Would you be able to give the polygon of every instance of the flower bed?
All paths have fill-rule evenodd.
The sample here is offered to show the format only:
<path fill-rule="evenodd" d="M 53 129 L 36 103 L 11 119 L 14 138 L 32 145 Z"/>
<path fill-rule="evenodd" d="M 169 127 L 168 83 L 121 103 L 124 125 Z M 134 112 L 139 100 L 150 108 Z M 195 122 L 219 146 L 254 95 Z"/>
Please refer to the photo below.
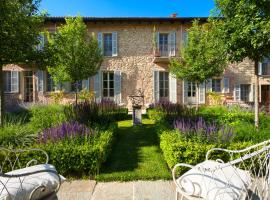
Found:
<path fill-rule="evenodd" d="M 241 149 L 264 140 L 270 139 L 270 118 L 264 114 L 260 114 L 260 128 L 258 129 L 254 127 L 254 114 L 251 112 L 243 110 L 237 107 L 230 108 L 224 107 L 201 107 L 197 112 L 192 108 L 181 107 L 181 109 L 175 109 L 180 107 L 180 105 L 176 104 L 162 102 L 152 106 L 148 111 L 149 118 L 155 119 L 157 123 L 157 131 L 160 137 L 160 146 L 167 164 L 171 168 L 178 163 L 186 163 L 194 165 L 205 160 L 205 156 L 208 150 L 215 147 L 230 149 Z M 226 154 L 219 154 L 218 157 L 213 157 L 210 159 L 214 159 L 218 158 L 226 161 L 228 158 Z"/>
<path fill-rule="evenodd" d="M 116 126 L 112 124 L 108 129 L 104 131 L 98 130 L 93 131 L 86 128 L 82 125 L 68 125 L 64 124 L 52 129 L 44 131 L 45 137 L 40 135 L 38 143 L 34 147 L 43 149 L 47 152 L 50 158 L 50 163 L 54 165 L 57 169 L 59 173 L 70 176 L 94 175 L 98 174 L 100 168 L 102 163 L 105 162 L 111 150 L 113 144 L 114 138 L 114 134 Z M 78 132 L 68 131 L 65 130 L 61 131 L 61 127 L 68 127 L 70 126 L 72 130 L 78 129 Z"/>

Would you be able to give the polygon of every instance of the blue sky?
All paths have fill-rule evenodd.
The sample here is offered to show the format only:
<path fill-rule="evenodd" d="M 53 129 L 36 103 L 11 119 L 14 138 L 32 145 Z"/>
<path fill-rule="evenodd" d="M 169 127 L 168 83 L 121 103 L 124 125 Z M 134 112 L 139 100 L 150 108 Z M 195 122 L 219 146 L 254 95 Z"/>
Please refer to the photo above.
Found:
<path fill-rule="evenodd" d="M 46 11 L 52 16 L 74 16 L 79 14 L 83 16 L 106 17 L 166 17 L 175 12 L 181 17 L 200 17 L 209 16 L 210 12 L 214 7 L 214 0 L 41 0 L 41 9 Z"/>

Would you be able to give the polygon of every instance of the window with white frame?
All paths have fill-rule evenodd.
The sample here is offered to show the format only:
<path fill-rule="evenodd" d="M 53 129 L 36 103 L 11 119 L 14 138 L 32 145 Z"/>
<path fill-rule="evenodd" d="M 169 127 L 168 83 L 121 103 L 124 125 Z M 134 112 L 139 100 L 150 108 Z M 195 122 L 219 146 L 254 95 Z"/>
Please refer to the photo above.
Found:
<path fill-rule="evenodd" d="M 103 48 L 104 56 L 112 56 L 113 45 L 112 42 L 112 33 L 104 33 L 103 36 Z"/>
<path fill-rule="evenodd" d="M 9 93 L 15 93 L 19 92 L 19 72 L 17 71 L 5 71 L 4 74 L 4 92 Z"/>
<path fill-rule="evenodd" d="M 167 33 L 160 33 L 159 36 L 159 47 L 160 55 L 163 56 L 168 56 L 169 38 L 169 34 Z"/>
<path fill-rule="evenodd" d="M 169 73 L 167 72 L 159 72 L 159 91 L 160 89 L 159 93 L 161 98 L 165 97 L 169 97 Z"/>
<path fill-rule="evenodd" d="M 215 92 L 221 92 L 221 81 L 223 80 L 219 79 L 212 79 L 212 91 Z"/>
<path fill-rule="evenodd" d="M 240 87 L 240 100 L 243 101 L 248 102 L 250 99 L 250 95 L 251 85 L 249 84 L 241 84 Z"/>
<path fill-rule="evenodd" d="M 188 85 L 188 97 L 196 97 L 196 83 L 194 82 L 190 82 L 189 80 Z"/>
<path fill-rule="evenodd" d="M 114 96 L 115 91 L 114 90 L 114 72 L 103 72 L 102 80 L 103 86 L 103 97 L 106 98 L 113 98 Z"/>

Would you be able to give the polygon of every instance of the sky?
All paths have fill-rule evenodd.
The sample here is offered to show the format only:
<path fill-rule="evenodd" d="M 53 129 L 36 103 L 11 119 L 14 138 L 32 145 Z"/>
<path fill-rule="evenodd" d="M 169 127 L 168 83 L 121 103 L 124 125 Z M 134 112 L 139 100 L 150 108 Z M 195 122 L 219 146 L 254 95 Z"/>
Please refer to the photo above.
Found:
<path fill-rule="evenodd" d="M 210 12 L 214 7 L 214 0 L 41 0 L 41 10 L 46 10 L 50 16 L 75 16 L 77 15 L 95 17 L 167 17 L 174 13 L 178 13 L 178 17 L 205 17 L 209 16 Z"/>

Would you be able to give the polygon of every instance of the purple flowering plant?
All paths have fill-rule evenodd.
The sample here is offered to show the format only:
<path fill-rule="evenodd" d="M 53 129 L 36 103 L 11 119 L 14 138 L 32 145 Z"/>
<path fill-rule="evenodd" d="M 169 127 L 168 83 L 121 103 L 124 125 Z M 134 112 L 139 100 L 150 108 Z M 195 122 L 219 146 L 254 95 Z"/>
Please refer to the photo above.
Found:
<path fill-rule="evenodd" d="M 224 125 L 220 125 L 215 122 L 209 123 L 206 122 L 202 117 L 192 118 L 187 118 L 181 117 L 183 118 L 178 118 L 174 120 L 173 125 L 175 129 L 179 130 L 182 135 L 186 137 L 198 138 L 205 139 L 210 142 L 228 142 L 232 140 L 234 134 L 233 131 L 232 127 L 231 127 Z"/>
<path fill-rule="evenodd" d="M 39 143 L 56 142 L 64 139 L 68 139 L 72 138 L 72 139 L 80 137 L 90 137 L 95 135 L 95 134 L 94 130 L 90 129 L 86 126 L 77 122 L 66 122 L 51 128 L 46 129 L 41 133 L 38 136 L 38 141 Z"/>

